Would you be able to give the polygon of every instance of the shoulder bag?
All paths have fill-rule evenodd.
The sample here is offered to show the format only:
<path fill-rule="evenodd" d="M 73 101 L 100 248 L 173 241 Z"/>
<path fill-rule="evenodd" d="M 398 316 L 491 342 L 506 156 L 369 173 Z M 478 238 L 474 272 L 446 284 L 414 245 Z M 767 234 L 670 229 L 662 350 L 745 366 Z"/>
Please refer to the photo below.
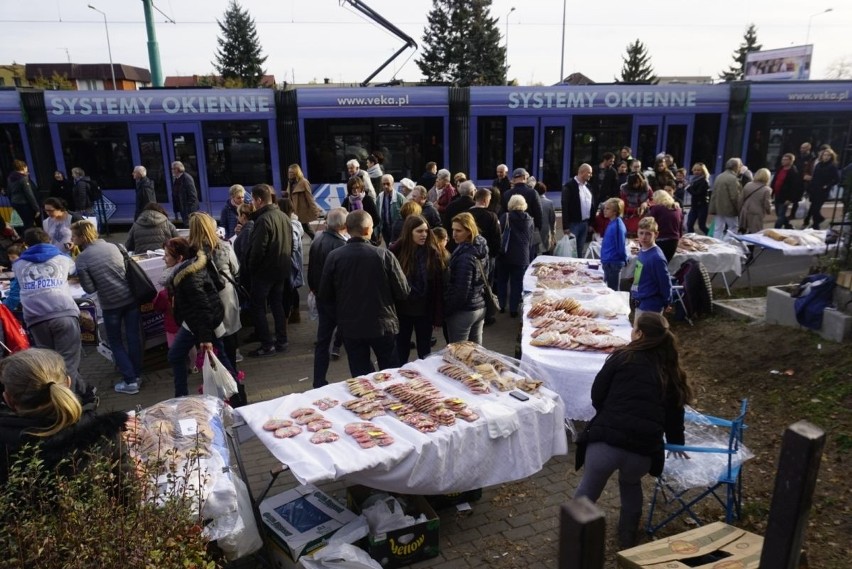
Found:
<path fill-rule="evenodd" d="M 124 258 L 127 281 L 132 294 L 138 305 L 144 305 L 152 302 L 156 296 L 157 290 L 151 280 L 138 263 L 131 258 L 123 247 L 117 246 Z"/>
<path fill-rule="evenodd" d="M 485 319 L 495 318 L 499 310 L 499 303 L 497 297 L 493 292 L 489 283 L 481 262 L 478 258 L 476 260 L 479 272 L 483 280 L 483 297 L 485 304 Z"/>

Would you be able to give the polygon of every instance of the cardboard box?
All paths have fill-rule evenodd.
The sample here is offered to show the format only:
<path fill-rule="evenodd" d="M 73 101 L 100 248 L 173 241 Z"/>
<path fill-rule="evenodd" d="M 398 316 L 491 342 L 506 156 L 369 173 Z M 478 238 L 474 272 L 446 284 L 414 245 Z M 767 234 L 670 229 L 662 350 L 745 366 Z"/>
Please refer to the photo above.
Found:
<path fill-rule="evenodd" d="M 716 522 L 705 526 L 622 551 L 617 554 L 618 567 L 625 569 L 758 569 L 763 542 L 763 537 L 721 522 Z"/>
<path fill-rule="evenodd" d="M 439 554 L 439 531 L 440 519 L 423 496 L 396 495 L 405 508 L 405 514 L 418 519 L 421 513 L 426 515 L 426 521 L 408 527 L 377 535 L 369 534 L 362 542 L 362 547 L 385 569 L 394 569 L 435 557 Z M 376 491 L 363 486 L 354 486 L 347 489 L 348 504 L 357 514 L 361 512 L 361 506 L 368 497 Z"/>
<path fill-rule="evenodd" d="M 843 288 L 852 289 L 852 271 L 840 271 L 837 276 L 836 281 L 837 285 Z"/>
<path fill-rule="evenodd" d="M 341 531 L 347 532 L 357 525 L 364 524 L 364 520 L 332 498 L 311 485 L 297 487 L 281 494 L 267 498 L 260 504 L 259 509 L 269 539 L 294 563 L 303 555 L 307 555 L 327 544 L 331 536 Z M 356 539 L 365 534 L 361 532 Z"/>
<path fill-rule="evenodd" d="M 469 502 L 475 502 L 481 499 L 483 491 L 481 487 L 470 491 L 426 496 L 427 500 L 432 507 L 436 511 L 455 506 L 462 503 Z"/>

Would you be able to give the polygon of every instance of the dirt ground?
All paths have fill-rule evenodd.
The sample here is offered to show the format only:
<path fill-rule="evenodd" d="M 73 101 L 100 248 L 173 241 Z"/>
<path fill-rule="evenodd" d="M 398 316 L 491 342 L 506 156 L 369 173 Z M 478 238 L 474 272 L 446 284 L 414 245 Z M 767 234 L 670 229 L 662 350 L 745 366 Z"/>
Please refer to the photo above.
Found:
<path fill-rule="evenodd" d="M 852 555 L 852 477 L 848 476 L 852 461 L 852 352 L 849 345 L 829 342 L 810 332 L 777 326 L 739 322 L 719 317 L 700 319 L 694 327 L 676 321 L 673 327 L 680 341 L 683 365 L 696 388 L 697 396 L 694 406 L 701 412 L 728 418 L 736 416 L 741 398 L 749 397 L 745 443 L 756 456 L 744 466 L 744 519 L 736 525 L 760 534 L 765 532 L 783 431 L 789 425 L 803 418 L 822 428 L 828 434 L 804 543 L 808 567 L 824 569 L 849 568 Z M 665 535 L 690 528 L 682 526 L 665 528 Z"/>

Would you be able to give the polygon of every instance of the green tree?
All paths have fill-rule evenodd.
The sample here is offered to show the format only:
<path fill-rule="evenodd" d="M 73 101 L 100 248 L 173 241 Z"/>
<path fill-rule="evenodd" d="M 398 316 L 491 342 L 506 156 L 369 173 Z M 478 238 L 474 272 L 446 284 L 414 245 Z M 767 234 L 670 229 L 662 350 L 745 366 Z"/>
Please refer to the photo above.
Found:
<path fill-rule="evenodd" d="M 653 69 L 650 63 L 650 56 L 645 45 L 637 38 L 633 43 L 629 44 L 626 49 L 626 54 L 623 58 L 623 64 L 620 78 L 615 77 L 615 81 L 619 83 L 636 83 L 655 84 L 658 80 L 654 74 Z"/>
<path fill-rule="evenodd" d="M 741 43 L 739 47 L 732 55 L 734 62 L 730 65 L 728 70 L 720 73 L 719 78 L 727 82 L 744 79 L 746 58 L 748 53 L 761 50 L 762 45 L 757 43 L 757 31 L 755 26 L 752 22 L 748 27 L 744 35 L 743 43 Z"/>
<path fill-rule="evenodd" d="M 67 74 L 60 74 L 55 70 L 50 77 L 45 77 L 41 74 L 32 80 L 32 86 L 38 88 L 46 90 L 76 90 L 76 84 L 68 78 Z"/>
<path fill-rule="evenodd" d="M 262 67 L 268 56 L 262 56 L 254 20 L 249 16 L 248 11 L 242 8 L 235 0 L 231 0 L 228 8 L 225 13 L 224 22 L 217 20 L 222 34 L 217 40 L 219 47 L 217 51 L 214 66 L 225 82 L 239 81 L 240 85 L 244 87 L 255 87 L 260 86 L 264 71 Z"/>
<path fill-rule="evenodd" d="M 478 85 L 497 85 L 505 83 L 506 71 L 504 67 L 505 47 L 500 45 L 501 41 L 497 18 L 490 17 L 491 0 L 433 0 L 433 6 L 429 13 L 429 23 L 424 32 L 422 55 L 416 62 L 428 83 L 450 83 L 461 86 Z"/>

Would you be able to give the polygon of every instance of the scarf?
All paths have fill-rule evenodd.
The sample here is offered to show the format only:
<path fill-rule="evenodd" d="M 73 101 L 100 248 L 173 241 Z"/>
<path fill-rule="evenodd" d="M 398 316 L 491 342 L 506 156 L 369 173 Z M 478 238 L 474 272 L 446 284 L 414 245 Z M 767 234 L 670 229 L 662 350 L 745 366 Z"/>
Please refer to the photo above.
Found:
<path fill-rule="evenodd" d="M 352 211 L 359 210 L 363 210 L 363 204 L 362 200 L 363 196 L 358 196 L 350 195 L 349 199 L 351 208 Z"/>

